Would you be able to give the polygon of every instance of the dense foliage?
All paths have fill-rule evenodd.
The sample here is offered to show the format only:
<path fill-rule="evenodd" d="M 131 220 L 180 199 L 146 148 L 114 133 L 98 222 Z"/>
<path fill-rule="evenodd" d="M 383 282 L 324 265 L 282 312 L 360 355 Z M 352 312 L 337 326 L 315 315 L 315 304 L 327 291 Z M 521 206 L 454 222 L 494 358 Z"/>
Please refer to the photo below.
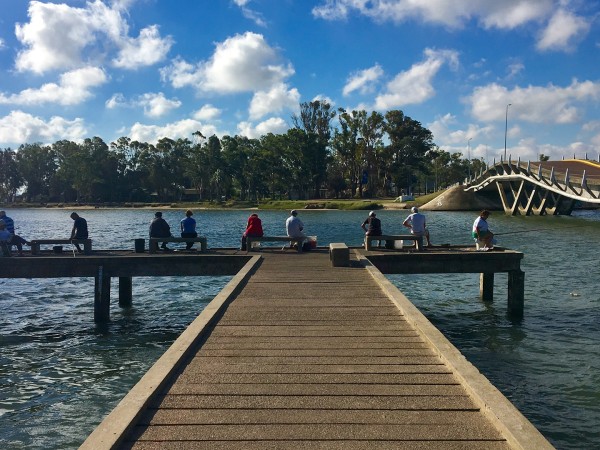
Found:
<path fill-rule="evenodd" d="M 0 151 L 0 200 L 13 200 L 19 193 L 28 202 L 128 202 L 237 199 L 241 200 L 278 199 L 389 197 L 418 190 L 429 191 L 463 180 L 469 170 L 474 172 L 481 165 L 480 161 L 465 162 L 460 153 L 450 154 L 436 147 L 431 132 L 399 110 L 390 111 L 383 115 L 377 112 L 333 110 L 327 102 L 316 101 L 300 104 L 300 115 L 291 117 L 295 126 L 280 136 L 270 133 L 256 140 L 241 136 L 207 137 L 196 131 L 189 139 L 161 139 L 155 145 L 122 137 L 108 145 L 99 137 L 86 139 L 81 143 L 63 140 L 50 145 L 25 144 L 14 150 L 9 148 Z M 338 127 L 331 124 L 337 115 Z"/>

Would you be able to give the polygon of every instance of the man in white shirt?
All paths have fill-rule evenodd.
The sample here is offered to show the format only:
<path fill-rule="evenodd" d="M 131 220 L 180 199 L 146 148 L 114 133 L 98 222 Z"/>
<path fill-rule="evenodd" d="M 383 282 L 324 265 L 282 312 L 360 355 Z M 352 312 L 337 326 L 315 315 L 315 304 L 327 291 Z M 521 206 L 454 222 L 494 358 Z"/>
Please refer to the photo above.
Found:
<path fill-rule="evenodd" d="M 422 214 L 418 212 L 418 208 L 412 206 L 411 210 L 411 214 L 407 217 L 403 223 L 404 227 L 410 228 L 412 234 L 416 236 L 425 237 L 427 242 L 427 246 L 431 247 L 429 232 L 426 226 L 426 217 Z M 422 238 L 421 243 L 422 245 Z"/>
<path fill-rule="evenodd" d="M 289 237 L 305 237 L 303 230 L 304 226 L 302 221 L 297 217 L 297 211 L 292 209 L 290 217 L 286 221 L 286 232 Z"/>

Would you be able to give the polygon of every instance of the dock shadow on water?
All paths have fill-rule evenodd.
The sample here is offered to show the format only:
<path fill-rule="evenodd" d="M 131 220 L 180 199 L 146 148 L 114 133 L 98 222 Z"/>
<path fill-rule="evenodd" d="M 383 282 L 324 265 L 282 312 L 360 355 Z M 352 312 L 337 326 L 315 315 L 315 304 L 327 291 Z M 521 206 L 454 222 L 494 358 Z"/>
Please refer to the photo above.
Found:
<path fill-rule="evenodd" d="M 134 300 L 132 308 L 120 309 L 115 301 L 111 307 L 111 322 L 100 325 L 93 322 L 94 279 L 74 279 L 0 280 L 2 314 L 0 321 L 0 443 L 6 448 L 37 448 L 42 449 L 77 448 L 95 427 L 221 289 L 232 277 L 213 277 L 151 278 L 139 277 L 134 280 L 133 292 Z"/>

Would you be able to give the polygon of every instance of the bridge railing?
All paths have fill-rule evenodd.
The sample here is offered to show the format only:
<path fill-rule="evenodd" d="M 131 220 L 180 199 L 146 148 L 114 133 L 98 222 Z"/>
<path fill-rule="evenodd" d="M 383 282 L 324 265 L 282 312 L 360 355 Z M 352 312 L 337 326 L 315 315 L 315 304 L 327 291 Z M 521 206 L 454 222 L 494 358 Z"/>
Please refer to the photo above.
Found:
<path fill-rule="evenodd" d="M 554 193 L 574 199 L 590 203 L 600 203 L 600 176 L 588 176 L 587 171 L 584 169 L 582 174 L 571 174 L 568 167 L 562 171 L 556 170 L 551 161 L 545 162 L 524 162 L 519 159 L 512 161 L 510 157 L 507 161 L 496 162 L 478 175 L 465 182 L 465 190 L 478 191 L 498 182 L 524 180 Z M 600 168 L 596 162 L 586 161 L 595 172 Z M 547 169 L 543 164 L 551 166 Z"/>

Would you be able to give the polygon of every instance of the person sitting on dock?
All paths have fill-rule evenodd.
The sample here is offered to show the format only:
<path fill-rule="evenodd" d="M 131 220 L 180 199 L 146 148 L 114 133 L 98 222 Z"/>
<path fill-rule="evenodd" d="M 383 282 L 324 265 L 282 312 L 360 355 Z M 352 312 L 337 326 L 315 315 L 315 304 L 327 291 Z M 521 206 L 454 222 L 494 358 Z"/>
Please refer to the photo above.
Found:
<path fill-rule="evenodd" d="M 0 220 L 5 226 L 5 230 L 10 234 L 10 238 L 7 244 L 9 249 L 13 246 L 13 245 L 17 247 L 18 255 L 23 257 L 23 245 L 29 245 L 31 244 L 20 236 L 15 234 L 14 222 L 13 219 L 7 216 L 5 211 L 0 211 Z"/>
<path fill-rule="evenodd" d="M 376 213 L 374 211 L 370 211 L 367 218 L 361 225 L 361 226 L 365 232 L 365 235 L 372 236 L 381 236 L 382 232 L 381 221 L 376 217 Z M 377 243 L 381 246 L 381 240 Z"/>
<path fill-rule="evenodd" d="M 494 235 L 490 230 L 487 221 L 491 213 L 487 210 L 482 210 L 478 218 L 474 221 L 472 231 L 472 236 L 479 244 L 479 242 L 483 243 L 483 247 L 479 249 L 484 251 L 493 249 L 493 246 L 495 242 Z"/>
<path fill-rule="evenodd" d="M 297 210 L 291 210 L 290 215 L 286 221 L 286 228 L 287 236 L 296 238 L 305 237 L 305 234 L 303 233 L 304 225 L 302 221 L 297 217 Z"/>
<path fill-rule="evenodd" d="M 77 213 L 73 212 L 70 216 L 74 222 L 73 227 L 71 233 L 70 240 L 88 239 L 88 229 L 87 222 L 84 218 L 80 217 Z M 78 242 L 74 244 L 76 247 L 78 252 L 83 252 Z"/>
<path fill-rule="evenodd" d="M 181 238 L 196 238 L 198 235 L 196 231 L 196 221 L 192 218 L 193 212 L 188 209 L 185 214 L 185 218 L 181 220 L 180 224 L 181 232 Z M 186 250 L 191 250 L 194 243 L 192 242 L 186 242 Z"/>
<path fill-rule="evenodd" d="M 172 237 L 170 227 L 166 221 L 162 218 L 162 212 L 156 212 L 155 217 L 151 222 L 149 230 L 149 235 L 151 238 Z M 161 247 L 164 251 L 169 250 L 166 242 L 162 242 Z"/>
<path fill-rule="evenodd" d="M 253 236 L 262 237 L 264 234 L 262 226 L 262 222 L 256 213 L 252 213 L 248 219 L 246 229 L 243 234 L 241 240 L 241 251 L 247 251 L 246 244 L 246 240 L 247 236 Z"/>
<path fill-rule="evenodd" d="M 403 225 L 411 230 L 411 234 L 421 237 L 421 243 L 422 241 L 422 237 L 426 237 L 427 246 L 430 247 L 432 246 L 430 239 L 429 231 L 426 225 L 426 216 L 418 212 L 418 207 L 411 207 L 411 214 L 404 220 Z"/>
<path fill-rule="evenodd" d="M 11 256 L 10 247 L 11 247 L 10 243 L 12 238 L 12 236 L 6 228 L 6 225 L 4 221 L 0 220 L 0 256 Z"/>

